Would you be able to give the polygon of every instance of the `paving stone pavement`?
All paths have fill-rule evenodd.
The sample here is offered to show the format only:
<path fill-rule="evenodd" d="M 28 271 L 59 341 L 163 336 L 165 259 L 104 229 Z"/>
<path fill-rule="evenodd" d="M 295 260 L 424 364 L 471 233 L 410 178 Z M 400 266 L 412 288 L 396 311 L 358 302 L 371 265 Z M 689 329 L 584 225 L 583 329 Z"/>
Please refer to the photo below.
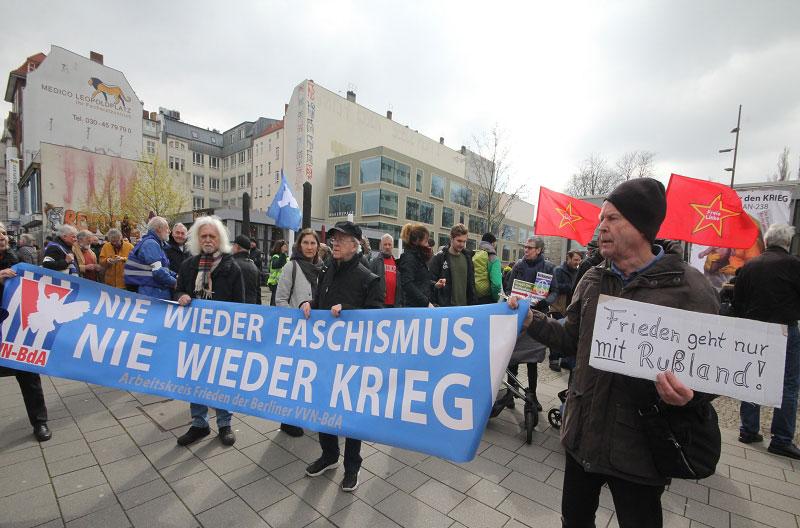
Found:
<path fill-rule="evenodd" d="M 39 445 L 32 436 L 15 378 L 0 378 L 0 527 L 196 527 L 394 527 L 507 528 L 560 526 L 560 506 L 564 459 L 557 432 L 546 423 L 546 411 L 557 404 L 557 392 L 566 386 L 566 372 L 557 374 L 540 365 L 539 397 L 545 409 L 531 445 L 525 444 L 520 409 L 507 410 L 488 424 L 476 458 L 467 464 L 454 464 L 438 458 L 378 444 L 364 443 L 361 485 L 352 495 L 340 491 L 341 469 L 312 480 L 304 475 L 304 467 L 320 453 L 315 433 L 293 439 L 278 431 L 278 423 L 244 415 L 235 415 L 236 445 L 226 449 L 213 435 L 186 449 L 174 443 L 190 422 L 187 403 L 56 378 L 43 378 L 53 440 Z M 745 446 L 736 442 L 737 402 L 720 399 L 718 405 L 723 426 L 723 455 L 716 474 L 700 482 L 675 480 L 663 496 L 665 526 L 687 528 L 800 527 L 800 463 L 766 453 L 766 445 Z M 597 517 L 597 527 L 616 527 L 613 500 L 604 488 Z"/>

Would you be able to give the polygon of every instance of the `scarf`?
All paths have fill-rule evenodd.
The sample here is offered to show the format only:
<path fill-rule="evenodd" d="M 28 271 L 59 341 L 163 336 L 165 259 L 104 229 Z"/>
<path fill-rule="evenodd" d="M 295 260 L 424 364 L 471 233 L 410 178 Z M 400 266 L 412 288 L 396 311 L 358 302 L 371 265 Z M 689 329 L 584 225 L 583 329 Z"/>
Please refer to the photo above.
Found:
<path fill-rule="evenodd" d="M 195 282 L 195 297 L 202 299 L 212 299 L 213 294 L 211 273 L 216 269 L 222 258 L 222 254 L 219 250 L 211 254 L 201 253 L 198 265 L 198 271 Z"/>
<path fill-rule="evenodd" d="M 299 257 L 295 259 L 296 264 L 300 269 L 305 277 L 312 286 L 312 290 L 316 288 L 319 275 L 323 268 L 323 263 L 319 258 L 315 263 L 303 257 Z"/>

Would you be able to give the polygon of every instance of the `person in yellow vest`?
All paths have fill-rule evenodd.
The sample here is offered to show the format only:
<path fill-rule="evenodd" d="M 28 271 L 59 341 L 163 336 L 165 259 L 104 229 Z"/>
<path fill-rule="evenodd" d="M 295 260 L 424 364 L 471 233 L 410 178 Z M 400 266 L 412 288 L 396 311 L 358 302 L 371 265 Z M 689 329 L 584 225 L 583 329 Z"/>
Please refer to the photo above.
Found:
<path fill-rule="evenodd" d="M 118 288 L 125 289 L 125 283 L 123 275 L 124 266 L 128 256 L 134 246 L 128 242 L 123 240 L 122 234 L 119 229 L 111 228 L 106 235 L 106 241 L 101 250 L 99 262 L 105 268 L 104 280 L 105 284 Z"/>
<path fill-rule="evenodd" d="M 475 282 L 475 291 L 478 304 L 488 304 L 497 302 L 502 286 L 502 280 L 501 263 L 496 254 L 496 237 L 491 233 L 484 233 L 478 249 L 474 254 L 472 258 L 473 262 Z"/>
<path fill-rule="evenodd" d="M 271 292 L 270 306 L 276 306 L 276 294 L 277 286 L 282 270 L 288 259 L 288 243 L 283 240 L 277 240 L 273 246 L 269 266 L 269 275 L 267 280 L 267 284 Z"/>

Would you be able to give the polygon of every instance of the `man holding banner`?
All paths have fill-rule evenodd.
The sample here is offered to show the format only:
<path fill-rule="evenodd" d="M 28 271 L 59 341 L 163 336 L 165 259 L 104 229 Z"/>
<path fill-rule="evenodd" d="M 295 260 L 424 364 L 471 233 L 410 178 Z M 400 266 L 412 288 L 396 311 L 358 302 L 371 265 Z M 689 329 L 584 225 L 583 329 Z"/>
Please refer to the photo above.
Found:
<path fill-rule="evenodd" d="M 768 448 L 768 452 L 800 460 L 800 450 L 793 442 L 795 432 L 798 395 L 798 387 L 800 383 L 800 332 L 797 327 L 800 316 L 800 259 L 787 253 L 794 233 L 794 227 L 784 224 L 772 224 L 763 237 L 767 248 L 763 254 L 750 260 L 741 268 L 734 286 L 734 312 L 738 317 L 788 325 L 788 332 L 781 407 L 774 410 L 771 428 L 772 439 Z M 763 441 L 763 436 L 759 434 L 760 420 L 760 406 L 754 403 L 742 401 L 740 408 L 741 423 L 739 441 L 746 444 Z"/>
<path fill-rule="evenodd" d="M 185 260 L 180 269 L 174 297 L 181 306 L 188 306 L 193 298 L 241 303 L 245 302 L 244 287 L 241 270 L 235 263 L 230 253 L 231 247 L 225 227 L 216 216 L 198 218 L 189 231 L 188 244 L 193 257 Z M 177 439 L 177 443 L 183 446 L 188 445 L 210 434 L 210 428 L 208 422 L 208 406 L 191 402 L 190 406 L 192 425 L 186 433 Z M 235 436 L 231 428 L 232 413 L 223 409 L 216 409 L 216 418 L 219 438 L 226 447 L 235 444 Z"/>
<path fill-rule="evenodd" d="M 362 233 L 358 226 L 349 221 L 338 222 L 327 233 L 327 239 L 331 242 L 333 250 L 333 265 L 322 272 L 312 301 L 300 304 L 306 318 L 311 317 L 311 308 L 329 310 L 334 317 L 339 317 L 343 309 L 382 308 L 384 303 L 384 295 L 379 277 L 369 271 L 361 262 L 357 254 Z M 322 456 L 306 468 L 306 475 L 313 477 L 323 474 L 327 470 L 338 467 L 340 450 L 337 435 L 319 432 L 319 440 L 322 450 Z M 345 473 L 341 486 L 343 491 L 353 492 L 359 484 L 358 479 L 362 459 L 360 455 L 361 440 L 347 437 L 345 443 L 344 465 Z"/>
<path fill-rule="evenodd" d="M 656 399 L 656 393 L 662 402 L 676 406 L 693 405 L 710 397 L 688 388 L 669 371 L 658 374 L 655 384 L 592 368 L 589 363 L 595 317 L 600 293 L 653 304 L 712 314 L 717 313 L 718 304 L 714 290 L 701 274 L 683 262 L 679 254 L 667 253 L 653 242 L 666 213 L 665 189 L 661 183 L 651 178 L 638 178 L 621 183 L 607 198 L 600 212 L 599 249 L 605 260 L 603 264 L 589 269 L 576 289 L 563 326 L 539 312 L 534 312 L 534 319 L 527 331 L 532 337 L 569 355 L 577 354 L 577 367 L 569 391 L 561 434 L 566 451 L 566 460 L 562 502 L 562 517 L 564 527 L 593 526 L 601 487 L 607 483 L 612 494 L 620 527 L 660 527 L 663 523 L 660 499 L 668 480 L 657 471 L 649 443 L 638 421 L 638 407 L 645 398 Z"/>

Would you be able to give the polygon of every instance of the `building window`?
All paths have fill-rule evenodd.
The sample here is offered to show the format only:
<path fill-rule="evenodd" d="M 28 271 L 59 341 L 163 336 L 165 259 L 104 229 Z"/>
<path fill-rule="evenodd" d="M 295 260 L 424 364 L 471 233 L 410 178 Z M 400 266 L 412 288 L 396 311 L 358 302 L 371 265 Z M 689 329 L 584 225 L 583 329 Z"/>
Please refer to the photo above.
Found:
<path fill-rule="evenodd" d="M 364 216 L 373 215 L 383 215 L 397 217 L 398 209 L 398 197 L 397 193 L 391 191 L 376 189 L 363 191 L 362 192 L 361 214 Z"/>
<path fill-rule="evenodd" d="M 245 130 L 244 128 L 239 130 L 239 139 L 244 139 L 245 135 Z"/>
<path fill-rule="evenodd" d="M 279 147 L 276 147 L 275 150 L 275 159 L 277 160 L 279 159 L 280 151 Z"/>
<path fill-rule="evenodd" d="M 471 207 L 472 199 L 472 191 L 466 186 L 456 182 L 450 181 L 450 191 L 449 196 L 451 202 L 469 207 Z"/>
<path fill-rule="evenodd" d="M 511 256 L 509 247 L 507 245 L 503 245 L 502 250 L 502 259 L 503 261 L 507 261 L 511 260 Z"/>
<path fill-rule="evenodd" d="M 243 164 L 245 161 L 245 151 L 243 150 L 238 153 L 238 162 L 239 164 Z"/>
<path fill-rule="evenodd" d="M 360 160 L 360 183 L 364 184 L 367 183 L 376 183 L 380 181 L 381 177 L 381 157 L 374 157 Z"/>
<path fill-rule="evenodd" d="M 465 224 L 465 217 L 464 212 L 459 212 L 459 223 L 464 224 Z"/>
<path fill-rule="evenodd" d="M 424 174 L 422 169 L 417 169 L 416 172 L 416 192 L 421 193 L 423 192 L 423 176 Z"/>
<path fill-rule="evenodd" d="M 231 176 L 229 180 L 229 189 L 232 191 L 236 189 L 236 178 L 235 176 Z"/>
<path fill-rule="evenodd" d="M 438 245 L 439 247 L 443 247 L 449 245 L 450 240 L 448 235 L 444 234 L 439 234 L 438 239 Z"/>
<path fill-rule="evenodd" d="M 225 157 L 223 161 L 223 170 L 226 171 L 228 170 L 229 165 L 229 161 L 228 157 Z"/>
<path fill-rule="evenodd" d="M 204 166 L 204 156 L 202 153 L 194 152 L 192 154 L 193 158 L 192 160 L 194 165 Z"/>
<path fill-rule="evenodd" d="M 342 194 L 329 196 L 329 217 L 343 217 L 355 212 L 356 202 L 356 193 L 348 193 L 346 194 Z"/>
<path fill-rule="evenodd" d="M 155 154 L 155 142 L 151 141 L 147 141 L 146 150 L 147 148 L 147 153 L 151 155 Z"/>
<path fill-rule="evenodd" d="M 222 190 L 223 192 L 227 192 L 229 189 L 229 183 L 228 179 L 223 179 L 222 182 Z"/>
<path fill-rule="evenodd" d="M 271 162 L 268 162 L 268 174 L 272 172 L 271 169 Z"/>
<path fill-rule="evenodd" d="M 177 157 L 169 156 L 169 168 L 173 170 L 178 170 L 183 171 L 185 166 L 184 163 L 185 163 L 183 159 Z"/>
<path fill-rule="evenodd" d="M 209 207 L 211 208 L 215 208 L 220 206 L 220 200 L 218 199 L 211 198 L 209 201 Z"/>
<path fill-rule="evenodd" d="M 200 174 L 193 174 L 193 187 L 199 189 L 203 189 L 204 187 L 204 175 Z"/>
<path fill-rule="evenodd" d="M 168 143 L 168 144 L 170 148 L 174 148 L 174 143 L 171 139 Z"/>
<path fill-rule="evenodd" d="M 200 196 L 194 196 L 193 199 L 193 209 L 200 209 L 204 208 L 205 204 L 205 202 L 204 197 Z"/>
<path fill-rule="evenodd" d="M 252 174 L 251 172 L 247 172 L 246 177 L 246 183 L 247 185 L 251 185 L 252 183 Z"/>
<path fill-rule="evenodd" d="M 501 238 L 504 240 L 514 241 L 516 238 L 516 227 L 504 224 L 503 224 L 501 228 Z"/>
<path fill-rule="evenodd" d="M 410 188 L 410 177 L 411 169 L 409 165 L 404 164 L 400 162 L 395 162 L 395 179 L 393 183 L 396 185 L 407 189 Z"/>
<path fill-rule="evenodd" d="M 209 178 L 209 182 L 210 190 L 213 191 L 219 191 L 219 179 L 217 178 Z"/>
<path fill-rule="evenodd" d="M 209 156 L 209 160 L 210 168 L 215 169 L 219 169 L 219 158 L 214 156 Z"/>
<path fill-rule="evenodd" d="M 252 159 L 252 148 L 248 148 L 246 151 L 246 160 L 249 161 Z"/>
<path fill-rule="evenodd" d="M 275 174 L 275 183 L 279 183 L 280 181 L 280 171 L 276 171 Z"/>
<path fill-rule="evenodd" d="M 192 130 L 191 133 L 192 138 L 198 139 L 198 135 L 196 131 Z"/>
<path fill-rule="evenodd" d="M 466 245 L 467 249 L 474 252 L 476 249 L 477 243 L 475 239 L 472 239 L 468 238 Z"/>
<path fill-rule="evenodd" d="M 468 228 L 471 233 L 475 233 L 481 235 L 486 232 L 486 219 L 481 217 L 470 214 L 469 217 Z"/>
<path fill-rule="evenodd" d="M 350 162 L 341 164 L 335 165 L 334 184 L 334 188 L 338 188 L 350 186 Z"/>
<path fill-rule="evenodd" d="M 518 243 L 523 244 L 526 242 L 527 237 L 527 233 L 525 229 L 520 228 L 518 231 Z"/>
<path fill-rule="evenodd" d="M 434 207 L 432 204 L 414 198 L 408 197 L 406 200 L 406 219 L 430 224 L 434 224 Z"/>
<path fill-rule="evenodd" d="M 447 207 L 443 207 L 442 209 L 441 224 L 443 228 L 451 228 L 454 224 L 454 209 Z"/>
<path fill-rule="evenodd" d="M 478 211 L 482 212 L 486 212 L 488 208 L 490 199 L 488 194 L 483 192 L 478 192 L 478 200 L 477 207 Z"/>
<path fill-rule="evenodd" d="M 245 176 L 244 174 L 240 174 L 238 177 L 238 186 L 240 189 L 244 187 L 245 185 Z"/>
<path fill-rule="evenodd" d="M 444 200 L 445 182 L 445 178 L 439 175 L 431 174 L 431 188 L 430 193 L 432 197 Z"/>

